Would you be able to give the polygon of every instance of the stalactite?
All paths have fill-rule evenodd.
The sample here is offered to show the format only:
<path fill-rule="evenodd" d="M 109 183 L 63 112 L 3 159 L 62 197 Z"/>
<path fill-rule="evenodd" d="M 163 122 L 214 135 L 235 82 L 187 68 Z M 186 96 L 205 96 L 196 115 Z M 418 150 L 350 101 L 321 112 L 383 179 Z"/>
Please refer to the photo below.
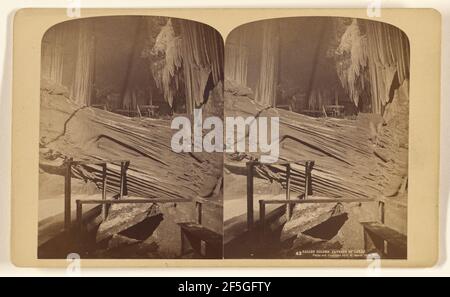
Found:
<path fill-rule="evenodd" d="M 77 55 L 76 59 L 74 80 L 71 92 L 71 98 L 79 105 L 83 106 L 90 105 L 92 92 L 93 82 L 94 58 L 94 36 L 92 33 L 92 26 L 89 20 L 83 20 L 78 23 L 78 42 Z"/>
<path fill-rule="evenodd" d="M 162 56 L 165 58 L 154 61 L 152 67 L 152 71 L 157 87 L 163 90 L 165 100 L 172 106 L 174 96 L 183 84 L 187 113 L 192 114 L 194 109 L 203 105 L 208 98 L 205 89 L 210 78 L 215 87 L 223 78 L 223 62 L 224 58 L 223 41 L 219 33 L 212 28 L 203 24 L 191 21 L 181 20 L 173 20 L 169 19 L 156 38 L 151 55 L 156 56 Z M 176 22 L 181 31 L 178 37 L 176 34 L 171 22 Z"/>
<path fill-rule="evenodd" d="M 233 36 L 237 36 L 236 40 L 232 39 L 228 39 L 226 43 L 225 56 L 225 78 L 238 84 L 243 86 L 247 86 L 248 57 L 248 49 L 245 43 L 249 41 L 247 41 L 248 36 L 245 27 L 238 30 L 240 30 L 239 34 L 231 35 Z"/>
<path fill-rule="evenodd" d="M 261 51 L 262 51 L 259 81 L 257 85 L 255 96 L 257 102 L 263 105 L 270 106 L 275 106 L 276 91 L 278 83 L 279 41 L 279 28 L 278 23 L 274 20 L 270 20 L 263 23 L 263 38 Z"/>
<path fill-rule="evenodd" d="M 178 90 L 182 64 L 182 55 L 181 38 L 175 34 L 171 19 L 168 19 L 166 25 L 162 27 L 160 32 L 156 38 L 152 51 L 146 56 L 153 59 L 151 69 L 157 88 L 161 90 L 167 103 L 172 107 L 175 94 Z M 156 56 L 163 56 L 163 59 L 151 58 Z"/>
<path fill-rule="evenodd" d="M 46 79 L 54 83 L 58 84 L 62 84 L 63 68 L 63 57 L 64 35 L 64 23 L 56 27 L 52 27 L 45 35 L 43 39 L 42 46 L 42 78 Z"/>
<path fill-rule="evenodd" d="M 342 85 L 356 105 L 358 106 L 361 94 L 366 88 L 370 89 L 371 101 L 371 111 L 380 114 L 383 112 L 383 108 L 389 101 L 390 90 L 395 77 L 397 74 L 400 84 L 409 77 L 409 43 L 405 34 L 397 28 L 388 24 L 370 21 L 355 20 L 348 27 L 341 38 L 341 42 L 336 51 L 337 57 L 337 71 L 341 81 Z M 365 30 L 365 35 L 360 31 Z"/>
<path fill-rule="evenodd" d="M 211 74 L 213 86 L 217 85 L 222 80 L 224 75 L 223 70 L 224 55 L 223 42 L 222 38 L 218 32 L 211 27 L 196 22 L 180 20 L 182 47 L 183 66 L 185 86 L 186 104 L 188 114 L 191 114 L 194 108 L 199 107 L 205 103 L 205 90 L 208 80 Z"/>
<path fill-rule="evenodd" d="M 320 58 L 325 56 L 326 50 L 324 46 L 324 40 L 326 36 L 326 32 L 329 25 L 327 21 L 325 21 L 320 24 L 319 35 L 315 46 L 314 55 L 312 62 L 312 69 L 308 84 L 306 96 L 307 99 L 308 109 L 313 110 L 322 110 L 323 106 L 329 103 L 325 101 L 328 97 L 325 95 L 327 87 L 324 87 L 318 76 L 320 72 Z"/>
<path fill-rule="evenodd" d="M 367 41 L 366 36 L 362 35 L 356 19 L 354 19 L 341 38 L 341 41 L 336 52 L 338 56 L 343 55 L 345 56 L 337 62 L 337 71 L 343 87 L 348 91 L 350 99 L 358 106 L 361 94 L 365 87 L 365 83 L 364 78 L 361 74 L 365 69 L 367 65 Z"/>
<path fill-rule="evenodd" d="M 127 71 L 125 75 L 125 80 L 124 85 L 122 89 L 121 95 L 122 101 L 122 109 L 128 109 L 135 110 L 137 105 L 136 90 L 135 86 L 136 80 L 136 69 L 138 65 L 140 57 L 139 54 L 143 46 L 144 38 L 144 31 L 146 23 L 144 18 L 142 16 L 138 21 L 136 25 L 135 35 L 135 39 L 132 47 L 128 61 Z"/>
<path fill-rule="evenodd" d="M 403 32 L 393 26 L 383 23 L 367 22 L 365 24 L 366 28 L 368 56 L 368 63 L 370 76 L 372 97 L 373 104 L 372 108 L 374 112 L 381 113 L 384 106 L 389 102 L 390 89 L 396 73 L 400 84 L 409 77 L 409 43 L 407 38 Z"/>

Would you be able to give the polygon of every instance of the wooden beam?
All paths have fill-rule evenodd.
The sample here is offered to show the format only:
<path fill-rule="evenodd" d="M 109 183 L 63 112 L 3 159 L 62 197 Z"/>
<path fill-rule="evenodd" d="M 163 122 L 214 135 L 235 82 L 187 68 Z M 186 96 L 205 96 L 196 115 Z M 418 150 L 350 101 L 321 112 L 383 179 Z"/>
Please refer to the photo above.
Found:
<path fill-rule="evenodd" d="M 329 198 L 325 198 L 323 199 L 319 199 L 297 200 L 289 200 L 291 201 L 283 200 L 264 200 L 265 204 L 311 204 L 318 203 L 316 204 L 325 203 L 358 203 L 373 202 L 376 200 L 374 199 L 345 199 Z"/>
<path fill-rule="evenodd" d="M 73 161 L 72 159 L 72 164 L 73 166 L 82 165 L 101 165 L 109 163 L 111 164 L 116 163 L 126 162 L 129 160 L 111 160 L 105 159 L 107 160 L 91 160 Z"/>
<path fill-rule="evenodd" d="M 181 199 L 159 199 L 157 198 L 153 199 L 143 198 L 141 199 L 126 199 L 118 200 L 114 199 L 114 200 L 110 199 L 104 200 L 100 199 L 80 200 L 76 200 L 80 202 L 78 203 L 85 204 L 125 204 L 129 203 L 133 204 L 134 203 L 138 204 L 141 203 L 141 204 L 148 203 L 187 203 L 192 201 L 190 201 L 185 199 L 179 198 Z"/>

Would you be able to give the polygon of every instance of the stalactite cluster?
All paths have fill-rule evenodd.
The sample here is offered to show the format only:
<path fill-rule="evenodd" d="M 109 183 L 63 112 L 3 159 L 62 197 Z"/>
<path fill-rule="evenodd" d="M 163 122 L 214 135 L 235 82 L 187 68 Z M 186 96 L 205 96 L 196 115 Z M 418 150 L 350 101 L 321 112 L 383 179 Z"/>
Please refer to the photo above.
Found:
<path fill-rule="evenodd" d="M 182 51 L 181 38 L 175 34 L 171 19 L 168 19 L 166 25 L 162 27 L 160 32 L 156 38 L 155 43 L 151 52 L 147 57 L 162 56 L 161 59 L 154 58 L 151 66 L 152 73 L 158 89 L 162 90 L 166 102 L 172 107 L 175 94 L 180 86 L 182 61 Z"/>
<path fill-rule="evenodd" d="M 224 53 L 222 39 L 218 32 L 212 28 L 200 23 L 182 20 L 169 20 L 158 35 L 152 50 L 153 55 L 163 55 L 164 59 L 154 62 L 152 66 L 152 72 L 156 82 L 157 87 L 163 90 L 165 100 L 172 106 L 174 94 L 179 90 L 182 81 L 185 87 L 184 93 L 186 102 L 186 110 L 188 114 L 192 113 L 194 108 L 199 107 L 205 103 L 209 95 L 204 93 L 209 79 L 215 87 L 223 78 L 223 57 Z M 171 21 L 177 21 L 181 30 L 178 36 L 176 34 Z"/>
<path fill-rule="evenodd" d="M 263 23 L 262 55 L 260 69 L 260 74 L 258 86 L 256 90 L 256 101 L 262 105 L 271 106 L 275 106 L 275 101 L 278 82 L 279 52 L 279 26 L 278 22 L 274 20 L 267 21 Z"/>
<path fill-rule="evenodd" d="M 362 93 L 367 90 L 371 97 L 370 104 L 370 111 L 379 114 L 383 113 L 383 108 L 390 101 L 391 87 L 396 76 L 399 84 L 409 77 L 409 43 L 405 34 L 400 30 L 388 24 L 370 21 L 354 20 L 346 29 L 341 37 L 341 41 L 336 51 L 337 69 L 338 76 L 340 77 L 342 85 L 357 107 L 360 102 Z"/>
<path fill-rule="evenodd" d="M 390 91 L 392 83 L 396 74 L 400 85 L 405 79 L 409 78 L 409 41 L 405 34 L 399 29 L 384 23 L 366 22 L 367 47 L 368 65 L 370 77 L 373 106 L 372 105 L 373 112 L 381 113 L 383 108 L 388 102 L 390 98 Z"/>
<path fill-rule="evenodd" d="M 366 86 L 365 78 L 362 74 L 365 70 L 367 66 L 367 40 L 365 35 L 361 34 L 361 32 L 356 19 L 354 19 L 341 37 L 341 41 L 336 51 L 338 61 L 336 66 L 337 72 L 343 86 L 347 91 L 350 98 L 356 106 L 358 106 L 362 92 Z"/>
<path fill-rule="evenodd" d="M 185 85 L 186 105 L 188 113 L 192 113 L 193 109 L 202 105 L 207 100 L 208 94 L 205 94 L 205 88 L 211 75 L 211 81 L 214 86 L 223 80 L 223 70 L 224 57 L 223 40 L 219 33 L 211 27 L 195 22 L 181 20 L 182 24 L 180 25 L 181 29 L 183 68 Z"/>

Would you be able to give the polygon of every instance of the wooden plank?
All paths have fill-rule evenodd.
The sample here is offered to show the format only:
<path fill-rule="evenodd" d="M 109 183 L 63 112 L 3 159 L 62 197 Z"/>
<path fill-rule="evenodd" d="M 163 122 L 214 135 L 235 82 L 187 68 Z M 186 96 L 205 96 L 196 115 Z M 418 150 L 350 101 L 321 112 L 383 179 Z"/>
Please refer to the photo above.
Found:
<path fill-rule="evenodd" d="M 374 234 L 387 242 L 402 250 L 406 251 L 407 247 L 407 236 L 382 224 L 375 222 L 362 222 L 361 224 L 367 232 Z"/>
<path fill-rule="evenodd" d="M 192 202 L 185 199 L 180 198 L 178 199 L 149 199 L 144 198 L 140 199 L 132 199 L 110 200 L 111 199 L 103 200 L 96 199 L 88 200 L 76 200 L 78 201 L 82 204 L 120 204 L 135 203 L 139 204 L 140 203 L 185 203 Z"/>
<path fill-rule="evenodd" d="M 105 160 L 88 160 L 72 161 L 72 165 L 74 166 L 81 165 L 96 165 L 111 164 L 125 162 L 129 161 L 127 160 L 117 160 L 111 159 L 113 160 L 107 159 L 103 159 Z"/>
<path fill-rule="evenodd" d="M 407 259 L 407 236 L 382 224 L 375 222 L 365 222 L 361 223 L 364 229 L 364 245 L 367 252 L 375 251 L 384 258 L 389 259 Z"/>
<path fill-rule="evenodd" d="M 264 200 L 265 204 L 303 204 L 324 203 L 358 203 L 373 202 L 376 200 L 372 199 L 330 199 L 326 198 L 324 199 L 317 199 L 297 200 L 292 200 L 288 201 L 284 200 Z"/>
<path fill-rule="evenodd" d="M 222 236 L 219 234 L 200 225 L 193 223 L 178 223 L 178 224 L 182 230 L 197 238 L 202 240 L 208 243 L 221 242 L 222 242 Z"/>
<path fill-rule="evenodd" d="M 182 237 L 182 254 L 186 251 L 188 244 L 198 253 L 203 257 L 208 258 L 214 258 L 214 259 L 223 257 L 223 244 L 222 235 L 217 233 L 202 226 L 194 223 L 179 223 L 178 225 L 180 226 Z"/>

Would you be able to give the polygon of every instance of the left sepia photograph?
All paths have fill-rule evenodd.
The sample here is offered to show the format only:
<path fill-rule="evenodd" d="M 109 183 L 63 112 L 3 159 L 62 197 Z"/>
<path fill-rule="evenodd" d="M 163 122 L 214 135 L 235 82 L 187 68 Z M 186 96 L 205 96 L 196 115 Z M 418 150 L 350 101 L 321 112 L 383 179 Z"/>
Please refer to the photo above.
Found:
<path fill-rule="evenodd" d="M 223 72 L 224 44 L 219 32 L 204 24 L 187 20 L 155 16 L 109 16 L 79 19 L 56 24 L 44 34 L 41 46 L 41 77 L 40 98 L 38 259 L 64 259 L 71 254 L 87 259 L 221 259 L 223 255 L 223 153 L 177 152 L 171 148 L 172 139 L 177 130 L 172 128 L 173 119 L 177 117 L 192 119 L 199 109 L 204 117 L 223 118 Z"/>

